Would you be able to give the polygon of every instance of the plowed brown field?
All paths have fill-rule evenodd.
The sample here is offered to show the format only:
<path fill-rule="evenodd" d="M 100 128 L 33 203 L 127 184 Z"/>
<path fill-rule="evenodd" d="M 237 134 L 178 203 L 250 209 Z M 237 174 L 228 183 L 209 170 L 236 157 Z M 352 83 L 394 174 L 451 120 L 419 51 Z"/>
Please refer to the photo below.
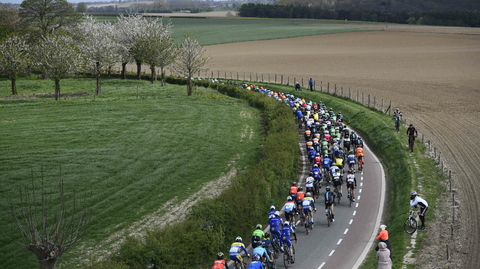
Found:
<path fill-rule="evenodd" d="M 307 79 L 311 77 L 325 86 L 327 82 L 376 96 L 377 100 L 384 99 L 403 110 L 405 119 L 417 127 L 441 154 L 442 159 L 452 174 L 459 201 L 456 210 L 456 221 L 454 227 L 454 236 L 451 236 L 451 222 L 442 220 L 444 215 L 438 215 L 438 224 L 430 226 L 429 239 L 425 240 L 425 247 L 417 257 L 421 268 L 477 268 L 480 262 L 480 190 L 477 177 L 480 173 L 480 29 L 469 28 L 389 26 L 380 31 L 334 34 L 308 37 L 207 46 L 207 55 L 211 56 L 212 71 L 244 73 L 274 74 Z M 446 252 L 446 244 L 450 244 L 449 261 Z M 450 205 L 448 212 L 452 210 L 450 201 L 444 205 Z M 408 204 L 408 193 L 405 200 Z"/>

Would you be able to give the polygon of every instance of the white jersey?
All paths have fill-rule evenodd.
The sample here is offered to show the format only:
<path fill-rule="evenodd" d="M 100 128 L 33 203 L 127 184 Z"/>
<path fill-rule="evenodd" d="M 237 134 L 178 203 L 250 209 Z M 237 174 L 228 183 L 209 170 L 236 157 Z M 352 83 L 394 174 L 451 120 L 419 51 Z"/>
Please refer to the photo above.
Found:
<path fill-rule="evenodd" d="M 315 181 L 313 177 L 307 177 L 306 179 L 306 183 L 305 185 L 307 188 L 312 187 L 314 187 L 313 182 L 314 184 L 314 180 Z"/>
<path fill-rule="evenodd" d="M 348 174 L 346 177 L 346 181 L 349 182 L 350 182 L 354 183 L 355 181 L 355 175 L 353 174 Z"/>
<path fill-rule="evenodd" d="M 420 203 L 421 205 L 422 203 L 425 207 L 428 207 L 428 203 L 423 199 L 417 196 L 412 200 L 410 200 L 410 206 L 413 207 Z M 420 206 L 424 207 L 422 205 Z"/>

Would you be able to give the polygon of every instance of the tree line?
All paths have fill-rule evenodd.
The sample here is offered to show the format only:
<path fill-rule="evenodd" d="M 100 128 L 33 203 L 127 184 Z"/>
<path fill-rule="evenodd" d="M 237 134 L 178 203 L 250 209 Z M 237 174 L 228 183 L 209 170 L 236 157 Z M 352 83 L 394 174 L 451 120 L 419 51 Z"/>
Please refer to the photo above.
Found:
<path fill-rule="evenodd" d="M 126 68 L 127 63 L 137 63 L 137 78 L 140 79 L 141 68 L 142 64 L 148 65 L 151 71 L 151 82 L 156 81 L 156 68 L 160 68 L 163 86 L 165 73 L 167 67 L 187 77 L 191 77 L 195 74 L 204 70 L 209 58 L 203 56 L 205 51 L 202 44 L 192 35 L 187 34 L 179 45 L 173 43 L 171 36 L 172 24 L 164 24 L 161 19 L 147 19 L 139 15 L 133 15 L 119 16 L 116 23 L 100 22 L 89 16 L 83 16 L 74 11 L 73 5 L 64 0 L 24 0 L 18 9 L 8 5 L 0 5 L 0 17 L 8 19 L 0 21 L 0 69 L 0 73 L 6 75 L 11 81 L 12 95 L 17 94 L 16 79 L 21 74 L 31 74 L 32 70 L 41 72 L 44 77 L 53 79 L 55 83 L 55 99 L 60 100 L 60 81 L 71 76 L 88 73 L 94 75 L 96 79 L 96 87 L 95 94 L 101 94 L 101 75 L 110 72 L 113 66 L 122 64 L 122 78 L 125 78 Z M 187 95 L 192 95 L 193 84 L 187 82 Z"/>
<path fill-rule="evenodd" d="M 319 6 L 297 5 L 279 5 L 265 4 L 250 3 L 241 5 L 238 9 L 238 15 L 241 17 L 281 18 L 323 19 L 342 20 L 381 22 L 407 24 L 432 25 L 469 27 L 480 27 L 480 12 L 476 10 L 453 10 L 405 11 L 398 12 L 386 11 L 379 11 L 371 9 L 360 8 L 356 9 L 338 9 L 334 10 Z"/>

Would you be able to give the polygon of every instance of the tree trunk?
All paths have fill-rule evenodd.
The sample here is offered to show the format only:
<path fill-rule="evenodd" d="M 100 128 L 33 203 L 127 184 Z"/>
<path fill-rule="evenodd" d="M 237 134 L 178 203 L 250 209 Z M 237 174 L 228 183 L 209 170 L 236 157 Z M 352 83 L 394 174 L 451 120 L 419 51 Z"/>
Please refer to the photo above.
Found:
<path fill-rule="evenodd" d="M 165 86 L 165 72 L 163 67 L 161 67 L 161 86 Z"/>
<path fill-rule="evenodd" d="M 187 78 L 187 96 L 192 96 L 193 92 L 193 80 L 192 82 L 191 78 Z"/>
<path fill-rule="evenodd" d="M 55 79 L 55 100 L 60 100 L 60 79 L 56 78 Z"/>
<path fill-rule="evenodd" d="M 137 69 L 137 80 L 140 80 L 141 78 L 141 65 L 142 65 L 141 61 L 137 60 L 136 59 Z"/>
<path fill-rule="evenodd" d="M 155 66 L 150 66 L 151 74 L 151 83 L 153 84 L 156 79 L 156 77 Z"/>
<path fill-rule="evenodd" d="M 46 260 L 39 260 L 39 268 L 42 269 L 54 269 L 55 265 L 57 261 L 57 259 L 50 259 Z"/>
<path fill-rule="evenodd" d="M 101 92 L 101 75 L 100 64 L 98 61 L 96 64 L 96 73 L 95 71 L 96 79 L 96 93 L 94 94 L 99 95 Z"/>
<path fill-rule="evenodd" d="M 122 63 L 121 79 L 126 79 L 126 68 L 127 62 L 126 62 Z"/>
<path fill-rule="evenodd" d="M 18 94 L 16 84 L 16 76 L 12 75 L 14 76 L 11 76 L 11 83 L 12 95 L 14 95 Z"/>

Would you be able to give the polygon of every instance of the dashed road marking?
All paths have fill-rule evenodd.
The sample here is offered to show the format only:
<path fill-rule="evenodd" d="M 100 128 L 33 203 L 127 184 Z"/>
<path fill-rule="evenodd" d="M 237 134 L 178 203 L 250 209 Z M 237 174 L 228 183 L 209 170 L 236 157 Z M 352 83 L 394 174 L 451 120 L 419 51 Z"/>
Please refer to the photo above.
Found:
<path fill-rule="evenodd" d="M 327 262 L 323 262 L 317 269 L 319 269 L 323 268 L 323 267 L 326 263 Z"/>
<path fill-rule="evenodd" d="M 353 222 L 353 219 L 350 219 L 349 224 L 350 226 Z"/>
<path fill-rule="evenodd" d="M 356 209 L 353 213 L 353 216 L 357 215 L 356 214 Z"/>
<path fill-rule="evenodd" d="M 338 240 L 337 245 L 339 245 L 342 241 L 344 239 L 339 239 L 339 242 Z"/>
<path fill-rule="evenodd" d="M 344 234 L 347 234 L 349 229 L 347 228 L 344 232 Z"/>
<path fill-rule="evenodd" d="M 330 257 L 334 254 L 335 250 L 332 250 L 329 255 Z"/>

